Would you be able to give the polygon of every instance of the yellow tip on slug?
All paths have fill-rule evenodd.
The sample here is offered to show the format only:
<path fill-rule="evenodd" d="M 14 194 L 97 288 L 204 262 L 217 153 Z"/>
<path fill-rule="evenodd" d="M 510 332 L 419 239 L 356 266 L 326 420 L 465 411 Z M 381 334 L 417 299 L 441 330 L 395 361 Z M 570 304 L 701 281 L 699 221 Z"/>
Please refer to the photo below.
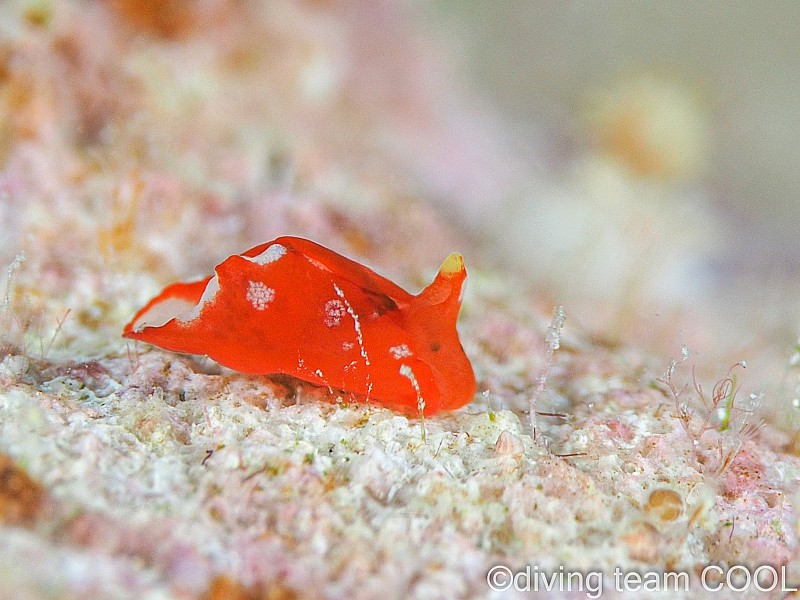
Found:
<path fill-rule="evenodd" d="M 440 268 L 439 272 L 441 275 L 450 276 L 460 273 L 465 269 L 462 255 L 458 253 L 452 253 L 445 259 Z"/>

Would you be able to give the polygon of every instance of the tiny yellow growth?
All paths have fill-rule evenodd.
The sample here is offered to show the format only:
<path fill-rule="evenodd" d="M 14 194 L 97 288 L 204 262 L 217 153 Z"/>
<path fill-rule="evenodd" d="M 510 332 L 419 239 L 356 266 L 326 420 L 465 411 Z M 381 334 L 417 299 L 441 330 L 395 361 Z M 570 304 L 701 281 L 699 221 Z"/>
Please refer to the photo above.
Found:
<path fill-rule="evenodd" d="M 464 263 L 462 255 L 458 253 L 451 253 L 443 262 L 440 268 L 439 273 L 443 275 L 452 275 L 460 273 L 464 270 Z"/>

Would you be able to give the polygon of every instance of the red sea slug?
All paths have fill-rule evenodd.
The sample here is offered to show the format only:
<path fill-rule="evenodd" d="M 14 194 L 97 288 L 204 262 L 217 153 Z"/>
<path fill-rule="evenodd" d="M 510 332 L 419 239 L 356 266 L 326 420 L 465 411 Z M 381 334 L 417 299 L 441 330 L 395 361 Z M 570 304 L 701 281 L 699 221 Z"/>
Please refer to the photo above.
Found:
<path fill-rule="evenodd" d="M 124 337 L 154 344 L 170 351 L 206 355 L 225 366 L 246 374 L 287 374 L 311 383 L 343 391 L 402 412 L 429 415 L 469 404 L 477 388 L 472 368 L 455 330 L 467 273 L 460 254 L 448 255 L 433 282 L 415 296 L 364 266 L 311 241 L 295 237 L 281 237 L 228 258 L 216 267 L 214 275 L 196 282 L 172 284 L 144 306 L 124 329 Z"/>

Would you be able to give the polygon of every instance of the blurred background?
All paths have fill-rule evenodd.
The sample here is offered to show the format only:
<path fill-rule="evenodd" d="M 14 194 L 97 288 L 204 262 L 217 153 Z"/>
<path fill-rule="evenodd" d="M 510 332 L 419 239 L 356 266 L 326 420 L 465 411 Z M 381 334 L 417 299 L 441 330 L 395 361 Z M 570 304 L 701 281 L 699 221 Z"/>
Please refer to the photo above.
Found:
<path fill-rule="evenodd" d="M 421 3 L 425 21 L 447 45 L 447 51 L 476 96 L 496 110 L 519 168 L 530 176 L 526 183 L 506 188 L 502 211 L 484 216 L 480 224 L 493 223 L 490 242 L 509 263 L 526 268 L 537 283 L 547 281 L 559 299 L 572 307 L 572 314 L 591 328 L 636 311 L 657 331 L 659 314 L 679 306 L 678 334 L 666 334 L 665 347 L 685 342 L 697 349 L 739 352 L 751 358 L 771 344 L 785 349 L 797 332 L 800 205 L 800 101 L 800 3 L 641 3 L 560 1 L 477 3 L 465 0 Z M 586 304 L 587 296 L 600 302 Z"/>
<path fill-rule="evenodd" d="M 502 112 L 517 135 L 539 145 L 545 162 L 559 169 L 564 158 L 584 152 L 588 140 L 605 145 L 641 172 L 672 177 L 703 188 L 716 218 L 725 225 L 729 260 L 743 269 L 797 269 L 798 261 L 796 234 L 800 221 L 800 173 L 797 160 L 800 137 L 800 6 L 796 2 L 756 3 L 607 3 L 509 0 L 501 3 L 476 3 L 465 0 L 422 3 L 430 19 L 448 39 L 464 74 L 471 80 L 475 90 Z M 612 113 L 627 108 L 650 112 L 649 118 L 671 120 L 660 134 L 655 132 L 650 143 L 664 154 L 661 165 L 630 155 L 647 153 L 647 142 L 628 139 L 628 145 L 606 129 L 621 126 Z"/>

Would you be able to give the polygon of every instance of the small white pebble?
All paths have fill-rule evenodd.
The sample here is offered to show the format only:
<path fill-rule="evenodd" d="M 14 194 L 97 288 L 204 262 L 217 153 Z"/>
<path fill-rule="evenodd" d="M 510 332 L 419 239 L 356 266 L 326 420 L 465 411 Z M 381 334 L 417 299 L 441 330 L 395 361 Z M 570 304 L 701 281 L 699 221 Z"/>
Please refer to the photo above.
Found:
<path fill-rule="evenodd" d="M 507 456 L 518 456 L 524 454 L 524 445 L 522 441 L 519 437 L 507 430 L 504 430 L 499 436 L 496 442 L 494 449 L 497 454 Z"/>
<path fill-rule="evenodd" d="M 17 378 L 26 374 L 29 368 L 29 359 L 23 355 L 13 355 L 9 354 L 0 363 L 0 378 Z"/>

